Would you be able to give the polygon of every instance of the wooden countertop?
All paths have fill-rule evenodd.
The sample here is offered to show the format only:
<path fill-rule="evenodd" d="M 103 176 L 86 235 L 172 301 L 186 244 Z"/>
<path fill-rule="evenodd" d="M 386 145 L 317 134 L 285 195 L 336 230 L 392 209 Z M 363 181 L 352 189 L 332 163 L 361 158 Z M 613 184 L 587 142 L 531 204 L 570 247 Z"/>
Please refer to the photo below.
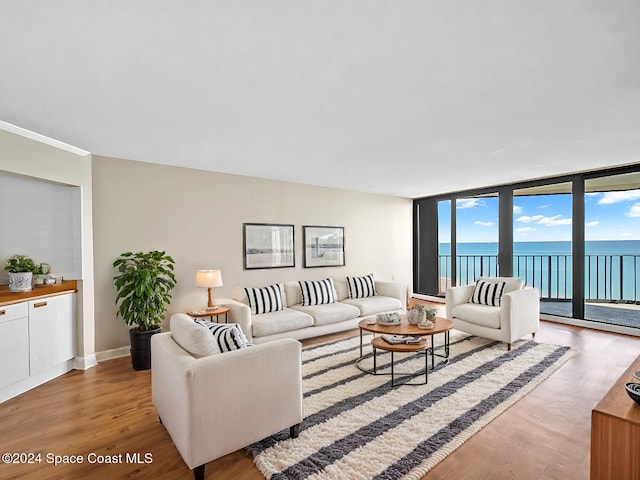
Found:
<path fill-rule="evenodd" d="M 594 409 L 597 412 L 619 418 L 636 425 L 640 425 L 640 405 L 638 405 L 630 398 L 625 389 L 625 383 L 632 382 L 636 382 L 640 383 L 640 381 L 633 376 L 633 372 L 640 371 L 640 355 L 616 382 L 610 390 Z"/>
<path fill-rule="evenodd" d="M 59 284 L 36 286 L 29 292 L 10 292 L 8 286 L 9 285 L 0 285 L 0 306 L 8 305 L 34 299 L 67 293 L 73 293 L 77 292 L 77 280 L 67 280 Z"/>

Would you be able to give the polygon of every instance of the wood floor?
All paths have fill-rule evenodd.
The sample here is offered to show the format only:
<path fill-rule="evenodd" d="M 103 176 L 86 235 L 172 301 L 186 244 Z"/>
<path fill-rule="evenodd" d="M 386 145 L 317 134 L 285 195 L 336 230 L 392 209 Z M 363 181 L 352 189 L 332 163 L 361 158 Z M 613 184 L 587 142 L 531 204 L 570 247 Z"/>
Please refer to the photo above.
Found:
<path fill-rule="evenodd" d="M 150 397 L 150 372 L 133 372 L 128 357 L 104 362 L 86 371 L 74 371 L 0 405 L 0 452 L 41 454 L 40 463 L 16 465 L 0 463 L 0 479 L 131 479 L 190 480 L 194 475 L 185 465 L 163 426 L 159 424 Z M 487 426 L 425 476 L 426 480 L 447 479 L 589 479 L 591 410 L 625 369 L 640 353 L 640 338 L 551 323 L 542 322 L 536 341 L 574 346 L 578 354 L 531 393 Z M 207 464 L 205 478 L 214 480 L 263 479 L 245 451 L 239 451 Z M 54 455 L 69 463 L 78 455 L 84 463 L 52 465 Z M 140 454 L 139 463 L 131 463 L 133 454 Z M 309 344 L 324 341 L 326 337 L 303 342 Z M 329 338 L 357 334 L 353 331 Z"/>

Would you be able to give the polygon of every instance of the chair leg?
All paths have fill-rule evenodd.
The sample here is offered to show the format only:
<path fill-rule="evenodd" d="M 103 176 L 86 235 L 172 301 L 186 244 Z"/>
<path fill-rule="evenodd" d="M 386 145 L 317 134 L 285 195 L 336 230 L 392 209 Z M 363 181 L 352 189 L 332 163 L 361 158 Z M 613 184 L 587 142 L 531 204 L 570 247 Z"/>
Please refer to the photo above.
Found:
<path fill-rule="evenodd" d="M 532 332 L 532 338 L 535 339 L 536 333 L 537 332 Z"/>
<path fill-rule="evenodd" d="M 296 438 L 298 437 L 300 428 L 300 424 L 297 424 L 290 427 L 290 437 L 292 438 Z"/>
<path fill-rule="evenodd" d="M 508 348 L 508 351 L 511 351 L 512 347 L 512 344 L 510 343 L 507 344 Z"/>
<path fill-rule="evenodd" d="M 158 417 L 158 420 L 161 425 L 163 424 L 161 417 Z"/>
<path fill-rule="evenodd" d="M 195 480 L 204 480 L 205 476 L 204 477 L 205 469 L 205 464 L 203 464 L 194 468 L 194 476 Z"/>

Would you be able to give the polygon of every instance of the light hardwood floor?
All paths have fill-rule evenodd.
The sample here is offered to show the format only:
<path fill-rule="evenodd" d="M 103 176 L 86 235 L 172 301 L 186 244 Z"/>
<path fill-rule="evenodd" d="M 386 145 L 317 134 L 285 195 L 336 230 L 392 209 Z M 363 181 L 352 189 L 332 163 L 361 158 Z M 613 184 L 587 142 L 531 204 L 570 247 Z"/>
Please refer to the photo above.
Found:
<path fill-rule="evenodd" d="M 183 462 L 163 426 L 159 424 L 150 397 L 150 371 L 136 372 L 131 369 L 129 357 L 104 362 L 89 370 L 71 372 L 0 405 L 0 453 L 10 452 L 41 453 L 41 463 L 18 465 L 0 464 L 0 479 L 132 479 L 191 480 L 193 475 Z M 640 338 L 632 337 L 546 322 L 542 322 L 536 341 L 573 346 L 577 351 L 577 355 L 528 395 L 482 430 L 425 476 L 426 480 L 447 479 L 589 479 L 591 410 L 625 369 L 640 353 Z M 206 465 L 206 478 L 220 480 L 263 479 L 245 451 L 238 451 Z M 47 462 L 47 454 L 62 456 L 81 456 L 84 463 L 53 465 Z M 126 454 L 136 454 L 151 454 L 150 463 L 126 463 Z M 91 454 L 117 462 L 122 454 L 122 463 L 88 463 Z M 358 333 L 354 331 L 333 336 L 305 341 L 305 345 Z"/>

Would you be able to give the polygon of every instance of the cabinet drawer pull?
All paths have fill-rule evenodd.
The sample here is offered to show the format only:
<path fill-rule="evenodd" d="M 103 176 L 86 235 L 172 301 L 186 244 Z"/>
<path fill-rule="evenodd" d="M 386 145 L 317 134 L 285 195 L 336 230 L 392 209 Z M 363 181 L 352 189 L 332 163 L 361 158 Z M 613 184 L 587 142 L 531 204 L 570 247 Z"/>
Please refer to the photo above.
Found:
<path fill-rule="evenodd" d="M 34 304 L 34 308 L 38 308 L 43 307 L 47 305 L 47 302 L 45 301 L 41 302 L 39 302 Z"/>

